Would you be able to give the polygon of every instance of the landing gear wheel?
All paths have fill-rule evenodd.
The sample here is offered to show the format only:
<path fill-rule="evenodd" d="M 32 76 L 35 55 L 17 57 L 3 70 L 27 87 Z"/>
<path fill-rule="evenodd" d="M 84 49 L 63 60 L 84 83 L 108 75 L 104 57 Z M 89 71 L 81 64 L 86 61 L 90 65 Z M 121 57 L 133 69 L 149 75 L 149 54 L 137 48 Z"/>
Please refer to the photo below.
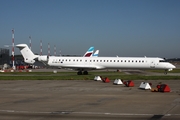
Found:
<path fill-rule="evenodd" d="M 78 75 L 82 75 L 82 71 L 78 71 L 77 74 Z"/>
<path fill-rule="evenodd" d="M 88 75 L 88 71 L 84 71 L 83 73 L 84 75 Z"/>

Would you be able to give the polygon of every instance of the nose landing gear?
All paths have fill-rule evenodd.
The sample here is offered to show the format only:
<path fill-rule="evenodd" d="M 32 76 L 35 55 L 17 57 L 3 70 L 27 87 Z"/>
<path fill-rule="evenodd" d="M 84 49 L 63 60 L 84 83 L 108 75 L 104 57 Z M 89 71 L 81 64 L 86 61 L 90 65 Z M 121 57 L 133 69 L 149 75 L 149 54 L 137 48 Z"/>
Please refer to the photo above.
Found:
<path fill-rule="evenodd" d="M 165 69 L 164 74 L 167 75 L 168 70 L 166 70 Z"/>

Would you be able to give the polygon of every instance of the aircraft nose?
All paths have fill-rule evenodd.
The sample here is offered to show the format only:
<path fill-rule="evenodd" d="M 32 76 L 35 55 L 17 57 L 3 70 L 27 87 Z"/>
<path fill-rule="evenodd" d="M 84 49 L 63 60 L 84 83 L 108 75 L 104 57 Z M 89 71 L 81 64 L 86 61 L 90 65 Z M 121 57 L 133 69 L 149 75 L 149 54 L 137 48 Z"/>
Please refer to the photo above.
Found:
<path fill-rule="evenodd" d="M 167 66 L 168 71 L 171 71 L 175 68 L 177 67 L 172 64 L 170 62 Z"/>
<path fill-rule="evenodd" d="M 172 65 L 173 68 L 176 68 L 176 66 Z"/>
<path fill-rule="evenodd" d="M 173 69 L 177 67 L 172 64 L 170 64 L 169 67 Z"/>

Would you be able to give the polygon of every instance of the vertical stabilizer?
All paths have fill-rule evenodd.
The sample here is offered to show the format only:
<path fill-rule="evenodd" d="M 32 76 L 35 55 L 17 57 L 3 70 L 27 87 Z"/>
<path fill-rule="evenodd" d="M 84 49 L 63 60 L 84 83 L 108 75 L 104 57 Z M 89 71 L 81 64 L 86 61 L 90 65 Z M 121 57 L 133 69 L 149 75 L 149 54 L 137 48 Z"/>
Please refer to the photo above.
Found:
<path fill-rule="evenodd" d="M 98 57 L 99 51 L 100 50 L 96 50 L 96 51 L 93 55 L 93 57 Z"/>
<path fill-rule="evenodd" d="M 86 53 L 85 53 L 83 57 L 91 57 L 93 53 L 94 49 L 94 47 L 90 47 Z"/>
<path fill-rule="evenodd" d="M 23 57 L 25 62 L 30 63 L 34 62 L 34 60 L 37 56 L 38 55 L 34 55 L 34 54 L 29 48 L 26 44 L 19 44 L 15 46 L 18 48 L 19 48 L 21 53 Z"/>

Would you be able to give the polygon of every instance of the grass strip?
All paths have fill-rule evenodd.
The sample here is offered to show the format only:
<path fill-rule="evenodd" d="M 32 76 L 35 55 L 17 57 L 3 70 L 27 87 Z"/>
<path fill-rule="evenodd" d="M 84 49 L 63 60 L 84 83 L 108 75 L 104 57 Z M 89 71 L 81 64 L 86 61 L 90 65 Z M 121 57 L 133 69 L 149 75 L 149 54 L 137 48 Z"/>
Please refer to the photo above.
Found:
<path fill-rule="evenodd" d="M 96 75 L 95 74 L 87 75 L 75 75 L 69 74 L 71 75 L 65 74 L 67 75 L 53 75 L 49 76 L 45 75 L 37 76 L 30 75 L 32 76 L 27 75 L 23 76 L 15 75 L 17 76 L 11 75 L 13 76 L 0 76 L 0 80 L 93 80 Z M 129 80 L 180 80 L 180 76 L 170 76 L 166 75 L 158 76 L 153 76 L 137 75 L 115 75 L 111 74 L 107 75 L 108 74 L 104 75 L 99 75 L 103 77 L 103 78 L 107 77 L 111 80 L 114 80 L 118 78 L 118 79 Z"/>

